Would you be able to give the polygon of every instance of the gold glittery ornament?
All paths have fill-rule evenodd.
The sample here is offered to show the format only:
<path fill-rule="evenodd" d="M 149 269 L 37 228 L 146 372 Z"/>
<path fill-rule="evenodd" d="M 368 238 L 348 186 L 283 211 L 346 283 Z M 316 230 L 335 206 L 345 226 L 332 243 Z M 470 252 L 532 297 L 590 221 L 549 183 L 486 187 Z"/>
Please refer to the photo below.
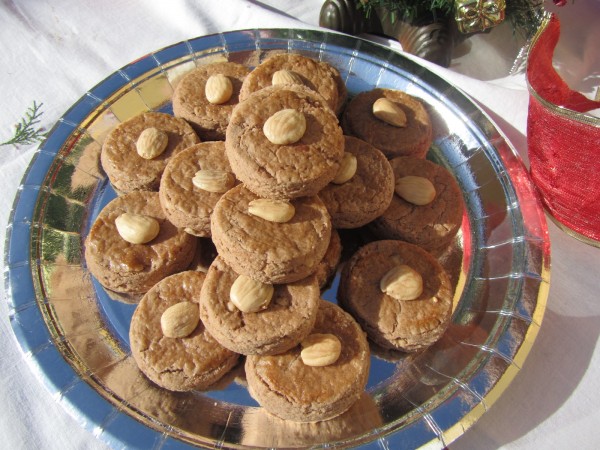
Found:
<path fill-rule="evenodd" d="M 506 4 L 505 0 L 455 0 L 455 19 L 458 29 L 462 33 L 472 33 L 481 32 L 487 29 L 498 25 L 504 21 L 505 17 Z"/>

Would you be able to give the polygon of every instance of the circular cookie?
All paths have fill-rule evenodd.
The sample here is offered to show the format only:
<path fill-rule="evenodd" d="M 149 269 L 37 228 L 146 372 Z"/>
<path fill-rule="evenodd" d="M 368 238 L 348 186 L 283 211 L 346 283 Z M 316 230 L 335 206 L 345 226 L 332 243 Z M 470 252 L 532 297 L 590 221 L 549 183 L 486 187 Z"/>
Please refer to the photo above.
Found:
<path fill-rule="evenodd" d="M 294 216 L 288 221 L 284 223 L 273 222 L 249 213 L 249 203 L 259 198 L 241 184 L 224 193 L 217 203 L 211 218 L 212 238 L 218 253 L 236 272 L 266 283 L 288 283 L 302 279 L 315 272 L 318 265 L 323 258 L 329 245 L 332 230 L 330 217 L 323 202 L 316 196 L 295 199 L 290 202 L 295 208 Z"/>
<path fill-rule="evenodd" d="M 320 367 L 306 365 L 299 354 L 303 348 L 299 345 L 284 353 L 270 356 L 247 356 L 245 367 L 249 391 L 255 400 L 270 413 L 278 417 L 299 422 L 309 422 L 325 420 L 338 416 L 350 408 L 360 397 L 366 385 L 370 366 L 370 352 L 366 336 L 354 319 L 335 304 L 321 300 L 315 325 L 311 334 L 334 334 L 341 343 L 341 353 L 338 359 L 332 364 Z"/>
<path fill-rule="evenodd" d="M 460 187 L 450 172 L 443 167 L 430 161 L 412 157 L 398 157 L 390 161 L 395 177 L 396 186 L 405 176 L 413 176 L 425 178 L 431 182 L 435 191 L 435 196 L 429 204 L 418 205 L 406 200 L 397 193 L 394 195 L 389 207 L 382 215 L 369 224 L 369 228 L 381 239 L 399 239 L 416 244 L 431 252 L 438 253 L 443 251 L 451 242 L 461 227 L 464 209 L 464 204 Z"/>
<path fill-rule="evenodd" d="M 339 262 L 340 263 L 342 251 L 342 246 L 341 239 L 337 230 L 333 227 L 331 234 L 330 242 L 326 252 L 322 260 L 317 266 L 315 273 L 321 290 L 325 290 L 330 284 L 335 276 Z"/>
<path fill-rule="evenodd" d="M 201 170 L 215 170 L 229 173 L 232 187 L 235 180 L 225 153 L 225 145 L 223 141 L 203 142 L 189 147 L 172 158 L 167 165 L 163 174 L 159 191 L 160 202 L 168 219 L 175 225 L 196 236 L 211 237 L 210 218 L 216 203 L 221 196 L 223 192 L 213 192 L 199 188 L 192 181 L 197 172 Z"/>
<path fill-rule="evenodd" d="M 182 119 L 177 118 L 165 113 L 155 112 L 145 112 L 125 121 L 115 127 L 107 136 L 102 146 L 101 157 L 101 164 L 111 183 L 117 192 L 124 193 L 136 190 L 158 191 L 160 179 L 170 157 L 190 146 L 200 142 L 200 140 L 190 125 Z M 136 144 L 139 136 L 146 129 L 152 127 L 165 132 L 168 138 L 167 145 L 163 153 L 152 159 L 145 159 L 138 154 Z"/>
<path fill-rule="evenodd" d="M 240 354 L 274 354 L 286 351 L 300 342 L 311 330 L 316 318 L 320 297 L 320 292 L 315 276 L 310 276 L 294 283 L 275 285 L 272 299 L 267 308 L 256 312 L 241 312 L 230 300 L 230 293 L 232 285 L 239 276 L 219 255 L 210 267 L 201 291 L 201 306 L 200 313 L 203 322 L 212 335 L 224 346 Z"/>
<path fill-rule="evenodd" d="M 338 293 L 338 301 L 340 306 L 352 314 L 366 332 L 370 339 L 382 347 L 409 352 L 428 347 L 440 338 L 447 328 L 451 317 L 453 294 L 449 278 L 443 268 L 434 257 L 418 246 L 401 241 L 383 240 L 367 244 L 359 249 L 349 260 L 342 271 Z M 390 270 L 403 265 L 407 266 L 421 275 L 423 288 L 421 293 L 415 300 L 399 300 L 381 290 L 380 283 L 382 279 Z"/>
<path fill-rule="evenodd" d="M 240 101 L 244 100 L 256 91 L 272 85 L 273 73 L 282 70 L 290 71 L 298 77 L 303 85 L 317 92 L 326 100 L 327 104 L 336 114 L 340 112 L 347 96 L 346 86 L 338 70 L 330 64 L 324 61 L 318 61 L 299 54 L 287 53 L 281 53 L 269 57 L 259 64 L 244 80 L 240 93 Z"/>
<path fill-rule="evenodd" d="M 250 71 L 248 67 L 237 63 L 229 62 L 219 62 L 201 66 L 186 74 L 176 86 L 172 101 L 174 115 L 188 121 L 203 140 L 223 140 L 232 110 L 239 100 L 239 94 L 243 80 Z M 232 85 L 232 93 L 230 98 L 223 103 L 217 104 L 212 103 L 207 99 L 205 91 L 207 80 L 213 75 L 224 74 L 230 81 Z"/>
<path fill-rule="evenodd" d="M 195 389 L 205 389 L 215 383 L 226 373 L 236 365 L 239 355 L 223 347 L 213 338 L 200 321 L 192 332 L 184 337 L 169 337 L 164 335 L 161 326 L 161 317 L 167 309 L 181 302 L 189 302 L 199 309 L 199 295 L 205 277 L 204 273 L 196 271 L 185 271 L 170 276 L 160 281 L 146 293 L 136 308 L 131 320 L 129 335 L 132 354 L 139 368 L 148 378 L 161 387 L 173 391 L 187 391 Z"/>
<path fill-rule="evenodd" d="M 245 184 L 247 188 L 262 197 L 284 199 L 315 195 L 332 180 L 338 169 L 344 150 L 344 139 L 336 116 L 324 103 L 323 99 L 317 94 L 304 86 L 292 85 L 268 87 L 254 93 L 234 108 L 226 135 L 226 152 L 232 168 L 237 178 Z M 265 135 L 263 128 L 266 121 L 276 113 L 288 109 L 298 111 L 304 116 L 306 123 L 306 130 L 298 141 L 288 144 L 274 144 Z M 287 127 L 281 124 L 281 131 L 287 131 Z"/>
<path fill-rule="evenodd" d="M 104 207 L 95 220 L 85 241 L 85 258 L 88 269 L 101 285 L 113 291 L 134 294 L 144 293 L 164 277 L 185 269 L 191 262 L 196 250 L 197 239 L 174 226 L 166 219 L 161 207 L 157 192 L 135 191 L 113 199 Z M 159 224 L 159 233 L 153 240 L 144 244 L 132 244 L 121 238 L 114 222 L 122 213 L 128 213 L 148 216 L 157 220 Z"/>
<path fill-rule="evenodd" d="M 333 226 L 338 229 L 349 228 L 358 228 L 370 222 L 385 212 L 389 205 L 394 194 L 394 176 L 391 166 L 383 153 L 371 145 L 355 137 L 345 136 L 345 151 L 356 158 L 356 173 L 347 181 L 340 184 L 330 183 L 319 192 L 319 196 L 326 206 L 331 216 Z"/>
<path fill-rule="evenodd" d="M 383 152 L 388 159 L 397 156 L 411 156 L 424 158 L 433 140 L 431 119 L 427 111 L 419 99 L 399 90 L 377 88 L 373 90 L 359 93 L 348 104 L 343 114 L 342 123 L 345 134 L 355 136 L 371 144 Z M 387 98 L 400 107 L 406 116 L 406 126 L 400 127 L 388 124 L 373 115 L 373 105 L 378 98 Z"/>

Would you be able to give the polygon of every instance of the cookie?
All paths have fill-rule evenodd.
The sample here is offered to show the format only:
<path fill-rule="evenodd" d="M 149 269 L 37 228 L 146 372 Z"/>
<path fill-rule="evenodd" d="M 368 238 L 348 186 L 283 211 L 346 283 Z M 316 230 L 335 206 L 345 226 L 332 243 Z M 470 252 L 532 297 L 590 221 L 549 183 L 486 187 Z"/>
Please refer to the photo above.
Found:
<path fill-rule="evenodd" d="M 177 85 L 173 95 L 172 102 L 174 115 L 188 121 L 201 138 L 208 141 L 223 140 L 233 107 L 239 102 L 239 94 L 243 80 L 250 71 L 248 67 L 237 63 L 229 62 L 219 62 L 201 66 L 186 74 Z M 211 103 L 207 97 L 206 92 L 207 82 L 212 75 L 224 75 L 231 84 L 231 94 L 228 99 L 218 103 Z"/>
<path fill-rule="evenodd" d="M 260 197 L 284 199 L 315 195 L 333 179 L 339 167 L 344 150 L 344 138 L 336 116 L 324 103 L 322 97 L 305 87 L 296 85 L 268 87 L 254 93 L 234 108 L 226 135 L 226 152 L 233 171 L 238 179 L 244 183 L 246 187 Z M 296 141 L 289 143 L 274 143 L 265 135 L 264 128 L 266 121 L 283 110 L 291 110 L 302 117 L 306 124 L 306 129 Z M 279 137 L 299 128 L 282 120 L 275 128 Z"/>
<path fill-rule="evenodd" d="M 170 158 L 189 146 L 200 142 L 199 138 L 190 125 L 185 121 L 165 113 L 147 111 L 123 122 L 110 131 L 103 143 L 101 154 L 101 164 L 112 185 L 118 193 L 125 193 L 138 190 L 158 191 L 162 174 Z M 147 159 L 138 154 L 137 145 L 138 139 L 144 130 L 154 128 L 166 133 L 166 146 L 161 154 L 151 159 Z"/>
<path fill-rule="evenodd" d="M 172 337 L 164 334 L 163 314 L 175 305 L 183 303 L 195 309 L 199 317 L 199 307 L 200 291 L 206 274 L 196 271 L 185 271 L 170 276 L 162 280 L 148 291 L 137 306 L 131 320 L 129 335 L 132 354 L 139 368 L 148 378 L 161 387 L 173 391 L 188 391 L 196 389 L 203 390 L 214 384 L 235 366 L 239 358 L 238 354 L 223 347 L 214 339 L 200 321 L 183 337 Z"/>
<path fill-rule="evenodd" d="M 284 353 L 268 356 L 251 355 L 247 357 L 245 365 L 246 375 L 250 393 L 257 402 L 270 413 L 280 418 L 300 422 L 311 422 L 325 420 L 338 416 L 350 408 L 361 397 L 367 382 L 370 364 L 370 355 L 368 342 L 364 333 L 354 319 L 335 304 L 321 300 L 316 322 L 311 334 L 333 334 L 341 344 L 341 352 L 336 361 L 328 365 L 319 367 L 307 365 L 301 356 L 302 346 L 297 346 Z"/>
<path fill-rule="evenodd" d="M 230 300 L 231 287 L 239 275 L 218 256 L 208 270 L 207 276 L 201 291 L 201 307 L 200 312 L 202 320 L 212 335 L 225 347 L 240 354 L 273 354 L 283 352 L 294 346 L 310 332 L 316 319 L 320 296 L 316 277 L 312 276 L 296 282 L 287 284 L 275 285 L 272 297 L 267 307 L 256 312 L 242 312 Z"/>
<path fill-rule="evenodd" d="M 359 93 L 349 102 L 343 114 L 342 125 L 345 134 L 355 136 L 371 144 L 383 152 L 388 159 L 397 156 L 411 156 L 424 158 L 433 140 L 431 117 L 420 100 L 404 92 L 397 90 L 377 88 L 373 90 Z M 373 113 L 373 105 L 380 98 L 386 98 L 402 110 L 406 118 L 406 124 L 402 126 L 394 126 L 376 117 Z"/>
<path fill-rule="evenodd" d="M 164 277 L 185 269 L 191 262 L 196 250 L 197 239 L 170 223 L 166 218 L 160 205 L 158 192 L 135 191 L 116 198 L 107 204 L 97 216 L 85 240 L 85 259 L 87 267 L 100 284 L 110 290 L 122 293 L 135 294 L 144 293 Z M 122 238 L 117 229 L 115 220 L 124 213 L 146 216 L 155 219 L 159 225 L 158 235 L 149 242 L 141 244 L 131 243 Z"/>
<path fill-rule="evenodd" d="M 249 212 L 250 203 L 259 199 L 241 183 L 224 194 L 217 203 L 211 218 L 212 239 L 219 255 L 237 272 L 266 283 L 287 283 L 303 279 L 314 272 L 326 253 L 330 240 L 332 227 L 329 215 L 323 202 L 316 196 L 295 199 L 290 202 L 294 209 L 294 216 L 286 222 L 282 223 L 264 219 Z"/>
<path fill-rule="evenodd" d="M 443 252 L 448 246 L 456 235 L 461 226 L 464 210 L 464 204 L 460 187 L 450 172 L 442 166 L 429 161 L 412 157 L 398 157 L 390 161 L 396 180 L 396 192 L 388 209 L 379 217 L 369 224 L 369 228 L 381 239 L 399 239 L 416 244 L 431 252 L 437 254 Z M 414 201 L 422 202 L 410 197 L 410 193 L 419 194 L 432 188 L 431 201 L 424 204 L 415 204 Z M 413 177 L 424 178 L 430 182 L 431 186 L 425 187 L 423 181 L 404 177 Z M 399 195 L 403 190 L 408 190 L 403 196 Z"/>
<path fill-rule="evenodd" d="M 331 233 L 330 243 L 322 260 L 317 266 L 315 273 L 319 286 L 322 291 L 326 289 L 331 283 L 336 274 L 337 268 L 341 260 L 342 248 L 342 244 L 340 236 L 337 230 L 334 228 Z"/>
<path fill-rule="evenodd" d="M 260 63 L 244 80 L 240 93 L 240 100 L 243 101 L 256 91 L 273 85 L 273 74 L 278 71 L 289 71 L 293 74 L 288 82 L 301 84 L 317 92 L 326 100 L 327 104 L 336 114 L 340 112 L 347 96 L 347 90 L 344 82 L 338 70 L 326 61 L 318 61 L 300 54 L 286 53 L 281 53 L 269 57 Z"/>
<path fill-rule="evenodd" d="M 367 224 L 385 212 L 389 205 L 394 194 L 394 176 L 391 166 L 383 153 L 371 145 L 355 137 L 345 136 L 345 152 L 353 157 L 356 162 L 356 171 L 351 178 L 343 182 L 331 182 L 319 192 L 319 196 L 326 206 L 331 216 L 333 226 L 338 229 L 357 228 Z"/>
<path fill-rule="evenodd" d="M 163 174 L 159 191 L 160 202 L 168 219 L 175 225 L 198 237 L 211 237 L 210 218 L 216 203 L 224 191 L 235 184 L 235 179 L 225 153 L 225 145 L 223 141 L 207 141 L 187 148 L 172 158 L 167 165 Z M 203 188 L 193 181 L 197 173 L 202 170 L 207 171 L 219 171 L 230 184 L 223 184 L 221 189 L 216 189 L 212 187 Z"/>
<path fill-rule="evenodd" d="M 416 245 L 394 240 L 383 240 L 366 244 L 357 251 L 345 265 L 341 273 L 338 300 L 340 306 L 352 314 L 366 332 L 369 338 L 381 347 L 408 352 L 416 351 L 430 346 L 442 336 L 449 324 L 452 310 L 453 291 L 447 274 L 437 260 L 430 254 Z M 417 273 L 421 280 L 422 290 L 415 289 L 415 276 L 411 274 L 411 279 L 403 278 L 401 291 L 382 291 L 382 280 L 386 276 L 388 282 L 383 284 L 388 287 L 392 280 L 388 278 L 396 269 L 401 267 L 408 268 Z"/>

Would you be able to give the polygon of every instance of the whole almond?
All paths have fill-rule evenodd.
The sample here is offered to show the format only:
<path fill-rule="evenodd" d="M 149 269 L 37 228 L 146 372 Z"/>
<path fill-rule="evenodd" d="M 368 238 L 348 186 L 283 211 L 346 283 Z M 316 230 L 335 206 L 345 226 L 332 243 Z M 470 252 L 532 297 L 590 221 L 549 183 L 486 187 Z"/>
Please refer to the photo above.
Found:
<path fill-rule="evenodd" d="M 260 198 L 250 201 L 248 205 L 248 213 L 268 221 L 279 223 L 285 223 L 292 219 L 295 214 L 295 207 L 290 202 L 285 200 L 265 199 Z"/>
<path fill-rule="evenodd" d="M 407 118 L 405 113 L 399 105 L 384 97 L 383 97 L 376 100 L 373 105 L 372 110 L 373 114 L 379 119 L 390 125 L 397 127 L 407 127 Z"/>
<path fill-rule="evenodd" d="M 263 127 L 263 132 L 270 142 L 277 145 L 285 145 L 294 143 L 300 140 L 306 132 L 306 120 L 304 114 L 294 109 L 284 109 L 277 112 L 267 119 Z"/>
<path fill-rule="evenodd" d="M 198 304 L 187 301 L 183 301 L 175 304 L 166 309 L 161 316 L 160 322 L 162 331 L 164 336 L 172 338 L 182 338 L 191 334 L 196 328 L 200 320 L 199 313 L 199 308 Z"/>
<path fill-rule="evenodd" d="M 335 184 L 342 184 L 350 180 L 355 174 L 357 170 L 357 160 L 356 156 L 349 152 L 345 152 L 342 159 L 339 169 L 336 175 L 332 181 Z"/>
<path fill-rule="evenodd" d="M 422 177 L 409 175 L 398 179 L 395 184 L 395 192 L 405 200 L 413 204 L 420 206 L 426 205 L 430 203 L 435 199 L 436 193 L 435 187 L 429 179 Z"/>
<path fill-rule="evenodd" d="M 244 313 L 252 312 L 257 312 L 267 308 L 271 301 L 274 291 L 273 285 L 260 282 L 244 275 L 239 275 L 233 283 L 230 289 L 230 299 L 234 306 Z"/>
<path fill-rule="evenodd" d="M 193 185 L 198 188 L 213 193 L 223 193 L 229 190 L 235 184 L 235 179 L 232 173 L 225 171 L 204 169 L 196 172 L 192 180 Z"/>
<path fill-rule="evenodd" d="M 139 156 L 145 159 L 153 159 L 161 155 L 166 149 L 168 142 L 168 137 L 167 133 L 154 127 L 150 127 L 143 130 L 138 137 L 136 144 L 136 150 Z"/>
<path fill-rule="evenodd" d="M 282 69 L 277 71 L 273 73 L 272 78 L 272 85 L 294 85 L 292 84 L 302 85 L 304 84 L 301 77 L 296 73 L 292 71 L 286 69 Z"/>
<path fill-rule="evenodd" d="M 205 95 L 208 101 L 212 104 L 223 104 L 231 99 L 233 92 L 233 86 L 231 80 L 226 76 L 222 74 L 214 74 L 209 77 L 205 85 Z"/>
<path fill-rule="evenodd" d="M 158 234 L 160 230 L 160 224 L 155 218 L 143 215 L 128 213 L 123 213 L 115 219 L 115 225 L 120 236 L 126 241 L 133 244 L 144 244 L 153 240 Z"/>
<path fill-rule="evenodd" d="M 423 293 L 423 282 L 420 274 L 408 265 L 402 264 L 394 267 L 387 272 L 380 280 L 380 287 L 381 291 L 400 301 L 416 300 Z"/>
<path fill-rule="evenodd" d="M 338 360 L 341 353 L 341 343 L 337 336 L 330 334 L 324 334 L 316 333 L 308 336 L 301 343 L 302 349 L 300 355 L 303 362 L 306 365 L 314 367 L 321 367 L 333 364 Z"/>

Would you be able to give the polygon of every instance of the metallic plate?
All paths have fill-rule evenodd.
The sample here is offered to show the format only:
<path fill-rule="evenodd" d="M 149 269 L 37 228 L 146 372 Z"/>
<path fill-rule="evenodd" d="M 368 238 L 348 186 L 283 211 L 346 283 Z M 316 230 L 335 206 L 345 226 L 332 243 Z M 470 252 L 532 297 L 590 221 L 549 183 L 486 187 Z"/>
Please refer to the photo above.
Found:
<path fill-rule="evenodd" d="M 272 29 L 237 31 L 197 38 L 156 51 L 120 69 L 86 93 L 56 124 L 29 166 L 16 197 L 7 234 L 5 283 L 14 332 L 31 366 L 57 400 L 89 430 L 115 448 L 178 449 L 199 446 L 226 448 L 320 447 L 409 448 L 443 448 L 462 434 L 495 402 L 521 368 L 541 326 L 549 285 L 549 242 L 544 215 L 520 158 L 487 116 L 463 93 L 407 57 L 368 41 L 321 31 Z M 145 110 L 171 112 L 170 96 L 181 75 L 196 66 L 221 59 L 254 66 L 273 51 L 297 52 L 331 63 L 340 69 L 351 95 L 377 86 L 401 89 L 424 100 L 434 120 L 434 143 L 428 157 L 451 170 L 461 186 L 468 210 L 459 236 L 444 261 L 457 285 L 452 325 L 442 339 L 424 352 L 402 357 L 374 351 L 368 387 L 360 402 L 346 414 L 334 420 L 315 424 L 292 424 L 265 414 L 248 394 L 243 382 L 243 371 L 235 372 L 210 392 L 171 393 L 155 387 L 138 370 L 130 354 L 127 331 L 134 305 L 111 300 L 85 268 L 82 243 L 97 213 L 115 196 L 99 164 L 100 144 L 114 125 Z M 337 279 L 323 297 L 335 302 Z M 345 242 L 348 248 L 354 238 L 350 235 Z"/>

